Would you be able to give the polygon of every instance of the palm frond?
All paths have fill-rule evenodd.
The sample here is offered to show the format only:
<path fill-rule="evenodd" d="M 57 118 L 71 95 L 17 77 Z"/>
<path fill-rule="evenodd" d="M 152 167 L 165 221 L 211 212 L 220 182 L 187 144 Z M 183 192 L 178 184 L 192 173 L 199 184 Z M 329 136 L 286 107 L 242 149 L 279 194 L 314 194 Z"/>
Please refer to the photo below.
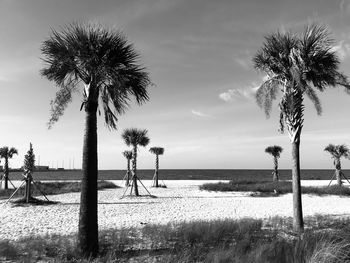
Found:
<path fill-rule="evenodd" d="M 64 112 L 68 105 L 72 100 L 72 94 L 75 90 L 75 86 L 62 86 L 56 93 L 55 99 L 50 102 L 51 109 L 50 112 L 50 116 L 51 116 L 48 123 L 48 128 L 50 129 L 59 119 L 64 113 Z"/>
<path fill-rule="evenodd" d="M 72 87 L 77 88 L 78 84 L 82 82 L 89 87 L 89 92 L 85 92 L 85 94 L 83 106 L 87 107 L 90 102 L 95 103 L 101 102 L 104 114 L 105 122 L 108 127 L 112 129 L 116 129 L 117 115 L 123 114 L 128 107 L 132 97 L 140 105 L 149 99 L 147 88 L 151 83 L 148 72 L 139 63 L 139 55 L 135 50 L 132 44 L 128 43 L 124 35 L 119 31 L 111 30 L 95 25 L 74 23 L 67 26 L 60 32 L 53 30 L 50 38 L 43 42 L 41 49 L 46 64 L 45 68 L 41 70 L 41 74 L 51 81 L 54 81 L 60 89 L 53 104 L 53 114 L 50 120 L 50 124 L 54 123 L 62 114 L 68 103 L 72 99 L 68 90 L 72 91 Z"/>
<path fill-rule="evenodd" d="M 283 148 L 282 147 L 277 145 L 272 145 L 274 146 L 270 146 L 265 149 L 265 152 L 270 154 L 274 157 L 279 158 L 281 153 L 283 150 Z"/>
<path fill-rule="evenodd" d="M 320 100 L 316 93 L 311 87 L 307 85 L 305 88 L 305 92 L 308 97 L 313 103 L 317 112 L 318 115 L 321 115 L 322 111 L 322 108 Z"/>
<path fill-rule="evenodd" d="M 126 150 L 127 151 L 123 151 L 122 153 L 125 158 L 129 160 L 132 159 L 132 151 Z"/>
<path fill-rule="evenodd" d="M 128 146 L 133 145 L 131 146 L 135 146 L 139 145 L 142 146 L 146 146 L 149 144 L 150 140 L 148 136 L 147 135 L 148 131 L 146 129 L 128 128 L 130 129 L 125 129 L 122 134 L 122 138 L 126 144 Z"/>
<path fill-rule="evenodd" d="M 332 156 L 332 157 L 336 159 L 340 159 L 342 157 L 349 158 L 350 156 L 350 151 L 348 147 L 344 144 L 340 145 L 336 145 L 330 144 L 329 145 L 325 147 L 324 151 L 325 151 L 329 152 Z"/>
<path fill-rule="evenodd" d="M 149 150 L 150 152 L 156 155 L 163 155 L 164 153 L 164 148 L 160 147 L 151 147 Z"/>
<path fill-rule="evenodd" d="M 7 158 L 9 150 L 10 149 L 6 146 L 2 147 L 0 149 L 0 158 Z"/>
<path fill-rule="evenodd" d="M 16 155 L 14 154 L 18 155 L 18 150 L 16 148 L 12 147 L 11 147 L 8 152 L 9 159 L 10 158 L 14 157 L 12 156 L 14 155 Z"/>
<path fill-rule="evenodd" d="M 262 84 L 258 89 L 255 95 L 257 103 L 260 107 L 264 109 L 266 116 L 269 118 L 272 107 L 272 103 L 276 98 L 276 96 L 281 85 L 281 83 L 279 79 L 275 77 L 276 78 L 271 78 L 263 82 Z"/>
<path fill-rule="evenodd" d="M 0 158 L 12 158 L 15 154 L 17 155 L 18 154 L 18 150 L 16 148 L 12 147 L 10 148 L 6 146 L 0 148 Z"/>

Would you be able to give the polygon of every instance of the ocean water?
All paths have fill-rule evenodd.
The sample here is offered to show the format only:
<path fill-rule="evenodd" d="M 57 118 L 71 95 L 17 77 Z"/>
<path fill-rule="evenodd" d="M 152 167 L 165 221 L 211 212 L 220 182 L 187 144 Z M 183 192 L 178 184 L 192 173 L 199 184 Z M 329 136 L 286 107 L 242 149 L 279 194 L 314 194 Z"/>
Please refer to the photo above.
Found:
<path fill-rule="evenodd" d="M 167 180 L 272 180 L 271 170 L 267 169 L 254 169 L 256 170 L 248 169 L 160 169 L 159 173 L 160 179 Z M 69 170 L 59 171 L 54 170 L 50 171 L 37 171 L 33 174 L 34 180 L 77 180 L 81 179 L 82 174 L 81 170 Z M 306 169 L 301 171 L 301 180 L 330 180 L 334 174 L 334 170 L 326 170 Z M 123 178 L 125 174 L 126 170 L 99 170 L 99 179 L 104 180 L 119 180 Z M 137 170 L 138 178 L 147 180 L 152 178 L 154 174 L 154 170 Z M 280 172 L 280 179 L 285 180 L 292 179 L 291 170 L 281 169 Z M 10 172 L 10 179 L 14 180 L 18 180 L 22 179 L 21 172 Z M 350 180 L 350 170 L 343 170 L 346 177 Z"/>

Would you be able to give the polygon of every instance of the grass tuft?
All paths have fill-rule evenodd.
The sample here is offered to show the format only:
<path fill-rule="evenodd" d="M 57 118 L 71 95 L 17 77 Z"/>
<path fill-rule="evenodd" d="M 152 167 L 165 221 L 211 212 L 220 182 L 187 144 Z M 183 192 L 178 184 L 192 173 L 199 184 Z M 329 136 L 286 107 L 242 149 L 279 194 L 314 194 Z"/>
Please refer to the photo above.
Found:
<path fill-rule="evenodd" d="M 66 182 L 36 182 L 32 188 L 33 189 L 32 196 L 42 196 L 40 190 L 47 195 L 52 195 L 68 193 L 73 192 L 80 192 L 81 184 L 80 182 Z M 98 181 L 98 190 L 115 188 L 119 188 L 114 183 L 107 181 Z M 14 191 L 13 189 L 0 189 L 0 199 L 5 199 L 10 197 Z M 23 185 L 19 190 L 14 197 L 24 196 L 25 191 L 25 187 Z"/>
<path fill-rule="evenodd" d="M 214 191 L 220 191 L 225 192 L 229 191 L 244 192 L 252 192 L 251 196 L 255 197 L 268 196 L 277 196 L 283 194 L 292 193 L 292 182 L 288 181 L 271 182 L 251 181 L 231 181 L 227 183 L 223 182 L 215 183 L 210 183 L 204 184 L 200 186 L 200 190 Z M 301 187 L 302 193 L 304 194 L 327 195 L 331 195 L 350 196 L 350 188 L 343 186 L 334 185 L 329 187 Z"/>

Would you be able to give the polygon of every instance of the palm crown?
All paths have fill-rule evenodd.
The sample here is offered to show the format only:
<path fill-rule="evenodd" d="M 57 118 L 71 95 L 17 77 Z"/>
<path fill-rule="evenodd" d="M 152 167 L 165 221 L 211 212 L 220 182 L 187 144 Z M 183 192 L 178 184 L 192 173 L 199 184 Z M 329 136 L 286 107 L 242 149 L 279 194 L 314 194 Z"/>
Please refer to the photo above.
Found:
<path fill-rule="evenodd" d="M 148 131 L 146 129 L 140 130 L 142 129 L 133 128 L 129 128 L 131 129 L 125 129 L 122 134 L 122 137 L 127 145 L 128 146 L 133 145 L 131 146 L 135 146 L 139 145 L 142 146 L 146 146 L 149 144 L 150 140 L 148 136 L 147 135 Z"/>
<path fill-rule="evenodd" d="M 0 148 L 0 157 L 3 158 L 12 158 L 14 154 L 18 154 L 18 152 L 16 148 L 12 147 L 10 148 L 6 146 L 7 147 L 4 147 Z"/>
<path fill-rule="evenodd" d="M 149 150 L 150 152 L 156 155 L 163 155 L 164 153 L 164 148 L 160 147 L 151 147 Z"/>
<path fill-rule="evenodd" d="M 284 150 L 283 149 L 281 146 L 275 145 L 274 146 L 270 146 L 265 149 L 265 152 L 271 154 L 273 157 L 278 158 L 280 157 L 280 153 Z"/>
<path fill-rule="evenodd" d="M 127 159 L 129 160 L 132 159 L 132 151 L 127 150 L 123 152 L 123 156 Z"/>
<path fill-rule="evenodd" d="M 257 104 L 264 109 L 268 117 L 272 106 L 272 101 L 276 99 L 279 90 L 282 90 L 284 96 L 281 101 L 281 114 L 280 118 L 281 130 L 283 131 L 284 120 L 285 115 L 292 111 L 292 107 L 296 105 L 295 96 L 289 95 L 292 88 L 296 88 L 301 94 L 306 94 L 314 104 L 318 114 L 322 112 L 320 101 L 313 87 L 320 91 L 324 91 L 327 86 L 343 85 L 349 93 L 350 85 L 346 77 L 338 71 L 339 64 L 339 60 L 332 46 L 333 42 L 326 28 L 322 26 L 313 25 L 307 27 L 301 35 L 289 33 L 282 33 L 278 32 L 265 37 L 265 42 L 263 46 L 257 53 L 253 59 L 255 68 L 264 72 L 267 74 L 267 79 L 258 89 L 256 94 Z M 302 107 L 301 103 L 297 104 Z"/>
<path fill-rule="evenodd" d="M 115 129 L 117 119 L 116 114 L 122 114 L 128 106 L 130 101 L 130 96 L 133 96 L 140 105 L 149 98 L 146 89 L 150 83 L 148 73 L 137 63 L 139 56 L 130 43 L 129 45 L 123 33 L 107 30 L 100 26 L 87 25 L 81 24 L 71 24 L 64 29 L 61 33 L 53 30 L 50 38 L 44 41 L 41 48 L 47 67 L 41 70 L 41 74 L 50 80 L 55 82 L 60 89 L 56 94 L 56 98 L 51 103 L 51 118 L 49 122 L 49 128 L 56 122 L 63 113 L 68 104 L 72 99 L 72 93 L 78 91 L 78 83 L 84 83 L 83 96 L 83 102 L 82 106 L 86 109 L 90 107 L 96 108 L 99 104 L 102 106 L 106 123 L 109 128 Z"/>
<path fill-rule="evenodd" d="M 340 159 L 341 157 L 350 158 L 350 152 L 349 148 L 345 145 L 337 145 L 329 144 L 324 150 L 328 152 L 332 155 L 332 157 L 336 159 Z"/>

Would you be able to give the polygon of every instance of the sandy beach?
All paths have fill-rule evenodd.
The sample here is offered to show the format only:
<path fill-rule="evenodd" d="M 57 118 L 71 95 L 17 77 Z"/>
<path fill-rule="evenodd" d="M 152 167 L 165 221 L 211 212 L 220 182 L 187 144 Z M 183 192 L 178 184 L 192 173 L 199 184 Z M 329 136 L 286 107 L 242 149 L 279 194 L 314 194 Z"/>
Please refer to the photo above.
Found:
<path fill-rule="evenodd" d="M 237 219 L 245 217 L 258 218 L 267 218 L 275 216 L 292 217 L 292 195 L 288 194 L 277 197 L 249 197 L 250 193 L 228 192 L 211 192 L 199 190 L 199 185 L 209 182 L 217 181 L 189 180 L 170 180 L 164 181 L 168 188 L 153 188 L 150 181 L 144 180 L 144 184 L 155 198 L 144 196 L 140 197 L 128 196 L 121 199 L 125 188 L 111 189 L 99 191 L 99 204 L 98 209 L 99 230 L 114 228 L 141 227 L 147 224 L 166 224 L 170 222 L 175 222 L 199 220 L 211 220 L 227 218 Z M 65 235 L 73 234 L 77 231 L 80 193 L 65 194 L 48 196 L 50 200 L 59 202 L 58 204 L 41 206 L 25 206 L 15 207 L 10 204 L 5 204 L 5 200 L 0 201 L 0 223 L 0 239 L 16 240 L 23 237 L 38 235 L 50 235 L 54 234 Z M 304 216 L 311 216 L 316 214 L 327 215 L 350 216 L 349 197 L 303 195 L 303 208 Z M 302 185 L 306 186 L 311 185 L 327 185 L 329 181 L 302 181 Z M 145 195 L 145 190 L 140 186 L 140 194 Z M 112 181 L 118 185 L 122 185 L 120 181 Z"/>

